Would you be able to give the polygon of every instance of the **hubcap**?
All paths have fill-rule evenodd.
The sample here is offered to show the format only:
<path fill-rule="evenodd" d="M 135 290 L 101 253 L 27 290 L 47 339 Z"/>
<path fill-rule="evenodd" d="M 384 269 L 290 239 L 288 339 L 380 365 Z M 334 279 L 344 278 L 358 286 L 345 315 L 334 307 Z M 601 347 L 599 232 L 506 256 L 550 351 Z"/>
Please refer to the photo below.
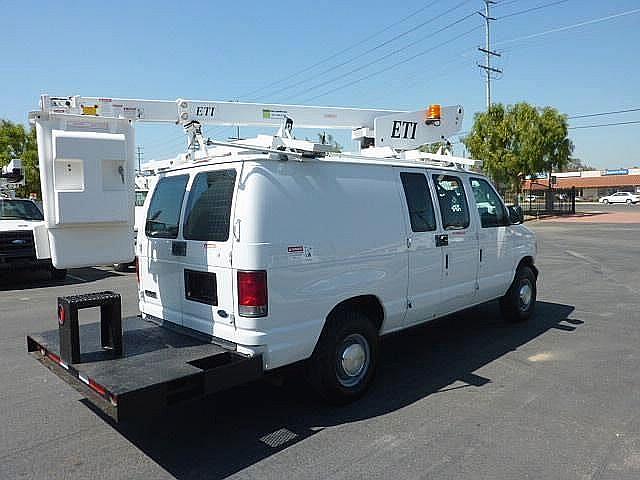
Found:
<path fill-rule="evenodd" d="M 530 282 L 526 279 L 520 287 L 519 294 L 520 310 L 524 311 L 528 310 L 531 302 L 532 296 L 532 288 Z"/>
<path fill-rule="evenodd" d="M 344 339 L 337 353 L 337 367 L 338 379 L 341 384 L 346 387 L 351 387 L 360 382 L 367 372 L 370 360 L 370 349 L 367 341 L 361 334 L 351 334 Z"/>

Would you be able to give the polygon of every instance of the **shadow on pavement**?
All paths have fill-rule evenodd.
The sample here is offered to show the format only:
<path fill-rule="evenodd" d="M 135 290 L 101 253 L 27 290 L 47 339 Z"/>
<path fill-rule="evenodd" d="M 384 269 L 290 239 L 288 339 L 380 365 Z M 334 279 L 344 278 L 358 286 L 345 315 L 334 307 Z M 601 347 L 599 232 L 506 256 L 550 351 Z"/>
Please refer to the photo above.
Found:
<path fill-rule="evenodd" d="M 125 275 L 99 268 L 87 267 L 89 268 L 70 269 L 65 281 L 52 280 L 49 271 L 45 270 L 26 270 L 8 271 L 0 272 L 0 291 L 17 290 L 26 290 L 36 288 L 81 284 L 110 277 Z"/>
<path fill-rule="evenodd" d="M 438 392 L 467 388 L 480 388 L 493 380 L 474 374 L 476 370 L 525 344 L 551 329 L 571 332 L 584 322 L 566 317 L 575 309 L 571 306 L 538 301 L 535 317 L 525 324 L 505 324 L 500 317 L 497 306 L 494 302 L 385 338 L 382 344 L 378 374 L 373 386 L 364 398 L 346 407 L 332 407 L 320 403 L 306 387 L 301 376 L 291 378 L 281 387 L 262 381 L 228 391 L 213 398 L 171 411 L 149 423 L 116 427 L 124 436 L 165 469 L 178 478 L 224 478 L 315 434 L 324 428 L 383 415 L 397 410 Z M 450 386 L 460 380 L 466 385 Z"/>

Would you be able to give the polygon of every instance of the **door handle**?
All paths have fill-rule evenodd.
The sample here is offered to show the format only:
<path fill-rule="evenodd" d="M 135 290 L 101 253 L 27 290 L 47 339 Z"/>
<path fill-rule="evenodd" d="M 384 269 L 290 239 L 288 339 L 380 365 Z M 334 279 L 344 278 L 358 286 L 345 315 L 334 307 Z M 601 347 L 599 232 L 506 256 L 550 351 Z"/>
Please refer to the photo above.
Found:
<path fill-rule="evenodd" d="M 436 233 L 435 238 L 436 247 L 440 247 L 447 246 L 448 244 L 448 235 L 446 234 L 437 234 Z"/>

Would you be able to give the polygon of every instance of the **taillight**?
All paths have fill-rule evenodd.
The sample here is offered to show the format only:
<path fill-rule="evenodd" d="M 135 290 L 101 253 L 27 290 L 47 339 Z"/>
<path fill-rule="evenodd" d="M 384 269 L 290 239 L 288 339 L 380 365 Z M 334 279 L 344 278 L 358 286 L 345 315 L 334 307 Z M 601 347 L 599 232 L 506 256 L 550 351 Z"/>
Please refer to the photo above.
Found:
<path fill-rule="evenodd" d="M 238 312 L 240 316 L 249 317 L 262 317 L 267 315 L 268 296 L 267 289 L 267 274 L 265 270 L 259 271 L 237 271 L 238 297 Z"/>

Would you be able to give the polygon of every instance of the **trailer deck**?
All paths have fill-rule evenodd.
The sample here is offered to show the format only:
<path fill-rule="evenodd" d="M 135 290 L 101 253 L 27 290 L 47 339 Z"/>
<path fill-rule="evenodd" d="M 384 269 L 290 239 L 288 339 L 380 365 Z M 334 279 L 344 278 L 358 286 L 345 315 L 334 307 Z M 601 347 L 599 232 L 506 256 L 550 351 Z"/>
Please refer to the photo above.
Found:
<path fill-rule="evenodd" d="M 91 402 L 116 421 L 120 421 L 156 413 L 168 406 L 226 389 L 258 378 L 262 373 L 262 359 L 260 355 L 250 357 L 237 353 L 233 347 L 216 344 L 210 339 L 190 335 L 138 317 L 129 317 L 122 320 L 122 356 L 100 345 L 101 323 L 79 324 L 80 362 L 65 362 L 61 354 L 60 329 L 29 335 L 27 339 L 28 351 L 65 381 L 81 392 Z"/>

